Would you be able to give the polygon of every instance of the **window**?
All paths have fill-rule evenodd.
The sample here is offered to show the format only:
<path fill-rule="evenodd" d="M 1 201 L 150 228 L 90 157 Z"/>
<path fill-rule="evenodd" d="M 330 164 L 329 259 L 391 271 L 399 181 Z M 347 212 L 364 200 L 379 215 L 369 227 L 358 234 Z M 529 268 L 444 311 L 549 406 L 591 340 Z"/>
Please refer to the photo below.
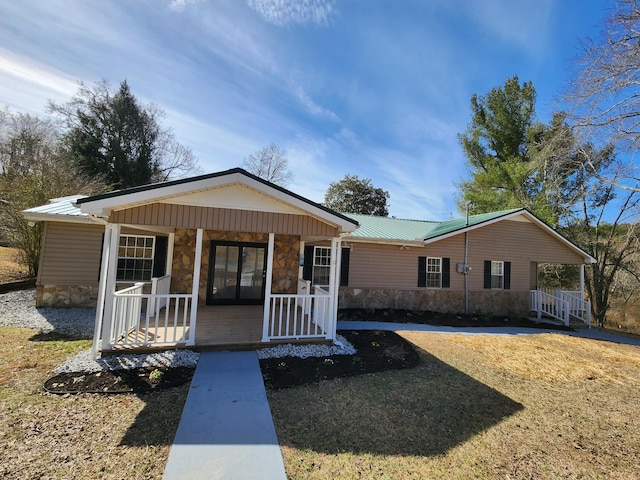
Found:
<path fill-rule="evenodd" d="M 437 258 L 427 257 L 426 286 L 429 288 L 441 288 L 442 282 L 441 258 Z"/>
<path fill-rule="evenodd" d="M 504 263 L 501 261 L 491 261 L 491 289 L 503 289 L 504 271 Z"/>
<path fill-rule="evenodd" d="M 437 288 L 450 288 L 450 258 L 428 257 L 419 256 L 418 259 L 418 287 Z"/>
<path fill-rule="evenodd" d="M 314 247 L 313 264 L 313 275 L 312 282 L 314 285 L 325 286 L 329 286 L 331 252 L 331 248 L 325 247 Z"/>
<path fill-rule="evenodd" d="M 128 282 L 151 281 L 153 270 L 154 246 L 154 237 L 148 236 L 121 235 L 119 241 L 117 273 L 117 282 Z"/>

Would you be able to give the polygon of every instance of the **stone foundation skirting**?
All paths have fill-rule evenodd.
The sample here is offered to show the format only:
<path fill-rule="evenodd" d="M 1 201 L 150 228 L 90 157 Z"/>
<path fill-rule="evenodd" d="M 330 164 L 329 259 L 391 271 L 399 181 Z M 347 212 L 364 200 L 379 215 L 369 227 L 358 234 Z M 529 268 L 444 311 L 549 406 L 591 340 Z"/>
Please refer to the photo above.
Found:
<path fill-rule="evenodd" d="M 385 289 L 360 289 L 348 287 L 340 287 L 338 308 L 400 309 L 449 313 L 461 313 L 465 311 L 464 292 L 447 290 L 407 290 Z M 500 291 L 489 290 L 469 292 L 469 313 L 477 313 L 499 315 L 526 316 L 529 312 L 529 292 L 512 291 L 504 290 Z"/>
<path fill-rule="evenodd" d="M 98 285 L 87 286 L 75 285 L 36 285 L 36 307 L 70 307 L 95 308 L 97 303 L 98 291 Z"/>

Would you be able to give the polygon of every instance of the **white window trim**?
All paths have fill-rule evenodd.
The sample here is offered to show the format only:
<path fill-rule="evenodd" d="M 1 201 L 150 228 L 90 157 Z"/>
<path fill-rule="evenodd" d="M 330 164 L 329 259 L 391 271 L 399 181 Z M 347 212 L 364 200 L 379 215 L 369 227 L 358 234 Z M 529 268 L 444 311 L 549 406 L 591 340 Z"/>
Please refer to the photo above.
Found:
<path fill-rule="evenodd" d="M 492 259 L 491 264 L 491 289 L 494 290 L 504 290 L 504 261 L 493 261 Z M 500 277 L 501 281 L 501 286 L 499 287 L 494 287 L 493 285 L 493 281 L 494 277 Z M 500 274 L 494 274 L 494 264 L 500 264 Z"/>
<path fill-rule="evenodd" d="M 442 257 L 427 257 L 426 262 L 426 276 L 425 281 L 427 289 L 442 289 L 442 279 L 443 275 L 442 266 L 443 260 L 442 262 Z M 438 286 L 429 286 L 429 274 L 438 274 Z M 438 271 L 430 271 L 430 260 L 438 260 Z"/>
<path fill-rule="evenodd" d="M 116 284 L 129 284 L 142 282 L 146 283 L 150 283 L 153 276 L 153 270 L 155 254 L 156 242 L 156 237 L 147 235 L 134 235 L 127 234 L 123 235 L 120 235 L 118 243 L 118 254 L 116 260 Z M 117 278 L 119 273 L 118 264 L 120 259 L 132 259 L 137 260 L 145 258 L 136 257 L 120 256 L 119 251 L 120 246 L 119 243 L 122 238 L 137 238 L 152 239 L 151 256 L 150 260 L 152 264 L 151 269 L 151 277 L 147 280 L 131 280 L 121 279 Z"/>
<path fill-rule="evenodd" d="M 311 277 L 313 282 L 316 277 L 315 273 L 317 267 L 325 269 L 329 272 L 331 264 L 331 247 L 323 246 L 314 246 L 313 256 L 312 263 L 312 273 Z M 318 249 L 328 250 L 328 255 L 321 255 L 329 259 L 329 265 L 316 265 L 316 253 Z M 329 283 L 325 284 L 319 284 L 313 283 L 320 287 L 329 287 Z M 330 282 L 330 272 L 328 276 Z"/>

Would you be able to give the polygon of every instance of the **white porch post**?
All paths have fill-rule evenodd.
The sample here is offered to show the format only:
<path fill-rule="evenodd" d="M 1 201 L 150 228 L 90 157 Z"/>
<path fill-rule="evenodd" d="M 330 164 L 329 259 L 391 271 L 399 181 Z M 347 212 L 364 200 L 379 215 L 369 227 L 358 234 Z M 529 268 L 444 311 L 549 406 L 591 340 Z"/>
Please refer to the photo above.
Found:
<path fill-rule="evenodd" d="M 585 270 L 585 265 L 584 263 L 580 265 L 580 279 L 579 277 L 580 297 L 583 301 L 584 299 L 584 290 Z"/>
<path fill-rule="evenodd" d="M 168 241 L 167 250 L 165 274 L 170 276 L 172 272 L 172 266 L 173 256 L 175 237 L 175 233 L 170 233 L 168 236 Z"/>
<path fill-rule="evenodd" d="M 113 317 L 113 309 L 114 295 L 116 287 L 117 267 L 118 251 L 121 228 L 120 224 L 112 224 L 107 226 L 105 233 L 105 242 L 107 235 L 107 229 L 110 229 L 110 242 L 107 254 L 106 262 L 102 262 L 106 267 L 101 274 L 101 282 L 103 277 L 104 280 L 104 297 L 104 307 L 102 319 L 102 329 L 101 333 L 102 339 L 102 350 L 110 349 L 110 340 Z"/>
<path fill-rule="evenodd" d="M 102 255 L 101 262 L 99 283 L 98 290 L 98 295 L 96 309 L 96 314 L 94 330 L 94 334 L 91 353 L 92 353 L 92 358 L 97 358 L 97 355 L 102 328 L 106 288 L 107 273 L 110 254 L 110 250 L 112 230 L 112 226 L 108 224 L 105 227 L 105 231 L 103 239 Z"/>
<path fill-rule="evenodd" d="M 194 255 L 194 265 L 192 289 L 191 307 L 190 318 L 189 338 L 186 344 L 187 346 L 191 346 L 195 344 L 196 321 L 197 317 L 199 291 L 200 275 L 202 251 L 203 239 L 203 229 L 199 228 L 198 227 L 196 237 L 196 243 Z"/>
<path fill-rule="evenodd" d="M 327 327 L 327 338 L 334 341 L 336 337 L 337 311 L 337 306 L 339 293 L 340 275 L 341 249 L 341 238 L 331 238 L 331 252 L 330 275 L 330 305 L 328 314 L 329 316 L 329 323 Z"/>
<path fill-rule="evenodd" d="M 274 255 L 275 233 L 269 233 L 267 253 L 267 269 L 265 279 L 265 297 L 263 309 L 263 329 L 262 342 L 268 342 L 269 340 L 268 332 L 271 304 L 271 290 L 273 262 Z"/>

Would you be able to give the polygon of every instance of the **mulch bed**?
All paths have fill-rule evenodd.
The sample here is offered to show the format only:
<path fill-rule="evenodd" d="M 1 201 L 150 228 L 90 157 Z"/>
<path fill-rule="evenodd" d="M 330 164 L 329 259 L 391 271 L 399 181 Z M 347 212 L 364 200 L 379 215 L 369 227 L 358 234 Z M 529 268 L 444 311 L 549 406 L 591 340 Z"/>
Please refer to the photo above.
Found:
<path fill-rule="evenodd" d="M 475 314 L 464 315 L 466 314 L 443 313 L 427 311 L 418 311 L 398 309 L 368 309 L 351 308 L 338 310 L 338 320 L 357 321 L 371 321 L 403 323 L 428 324 L 438 326 L 467 327 L 496 327 L 500 326 L 551 329 L 569 331 L 574 331 L 568 326 L 548 323 L 541 323 L 525 318 L 514 316 L 499 316 Z"/>
<path fill-rule="evenodd" d="M 116 370 L 87 373 L 83 372 L 62 373 L 48 379 L 43 384 L 45 391 L 56 394 L 81 393 L 144 393 L 178 386 L 191 381 L 195 368 L 177 367 L 160 369 L 145 368 L 126 370 Z"/>
<path fill-rule="evenodd" d="M 412 345 L 394 332 L 382 331 L 338 331 L 338 333 L 347 339 L 357 350 L 356 355 L 334 355 L 327 357 L 305 359 L 294 357 L 287 357 L 259 360 L 265 385 L 268 389 L 275 390 L 336 378 L 359 375 L 387 370 L 411 368 L 419 364 L 420 358 Z"/>
<path fill-rule="evenodd" d="M 334 355 L 329 357 L 309 358 L 286 357 L 259 360 L 265 384 L 268 389 L 275 390 L 341 377 L 359 375 L 393 369 L 413 368 L 420 362 L 419 356 L 411 344 L 393 332 L 383 331 L 339 331 L 357 350 L 356 355 Z M 59 374 L 47 380 L 44 384 L 45 391 L 58 394 L 77 393 L 142 393 L 181 385 L 191 381 L 195 369 L 181 367 L 157 370 L 162 373 L 155 378 L 151 368 L 84 373 L 80 372 Z M 338 320 L 354 320 L 426 324 L 441 326 L 468 327 L 488 327 L 503 326 L 569 330 L 573 330 L 563 325 L 539 323 L 523 318 L 516 317 L 451 314 L 423 311 L 380 309 L 341 309 L 338 313 Z"/>

